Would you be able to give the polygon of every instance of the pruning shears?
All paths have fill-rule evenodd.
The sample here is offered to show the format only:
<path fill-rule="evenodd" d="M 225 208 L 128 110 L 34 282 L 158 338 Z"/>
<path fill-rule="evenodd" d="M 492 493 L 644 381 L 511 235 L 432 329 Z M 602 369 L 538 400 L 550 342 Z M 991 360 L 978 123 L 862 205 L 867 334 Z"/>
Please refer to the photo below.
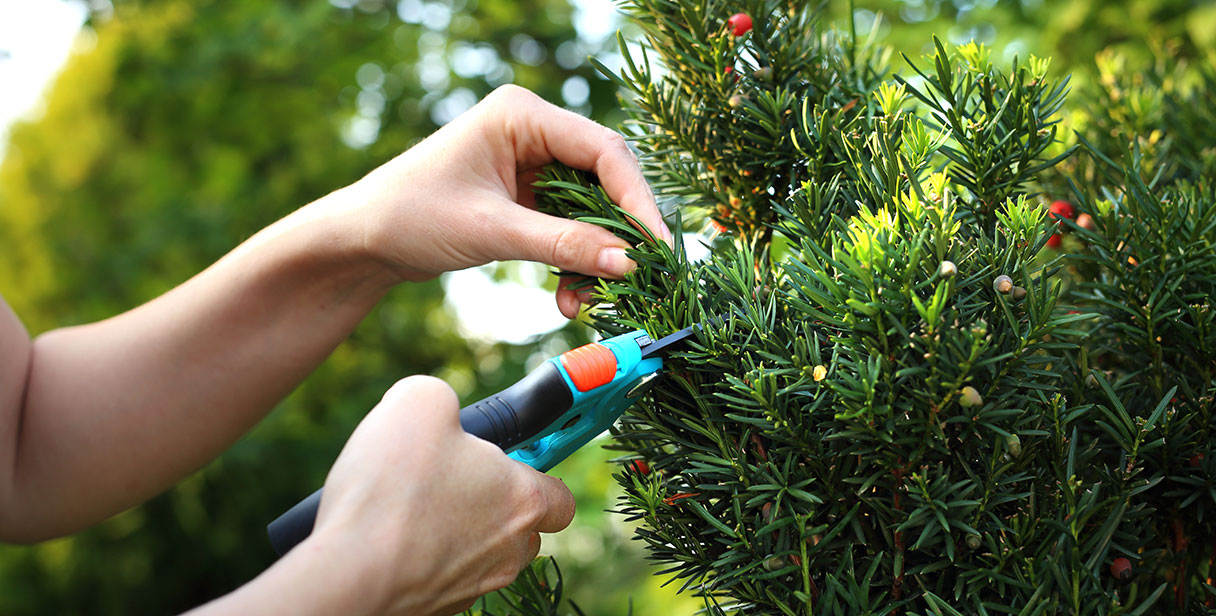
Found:
<path fill-rule="evenodd" d="M 465 431 L 499 446 L 513 458 L 544 473 L 609 427 L 654 384 L 663 366 L 663 356 L 693 334 L 701 326 L 695 325 L 656 340 L 641 329 L 576 348 L 548 360 L 506 389 L 461 409 L 460 422 Z M 267 525 L 271 543 L 278 555 L 283 555 L 311 533 L 322 493 L 320 489 Z"/>

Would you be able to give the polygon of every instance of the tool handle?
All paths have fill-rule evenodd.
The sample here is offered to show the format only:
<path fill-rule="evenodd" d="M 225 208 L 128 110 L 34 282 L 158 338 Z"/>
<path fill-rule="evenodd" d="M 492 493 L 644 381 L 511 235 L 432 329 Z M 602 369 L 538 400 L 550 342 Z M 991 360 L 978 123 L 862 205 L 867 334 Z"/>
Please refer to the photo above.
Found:
<path fill-rule="evenodd" d="M 279 556 L 286 554 L 289 550 L 302 541 L 311 533 L 319 507 L 323 489 L 318 489 L 309 496 L 298 503 L 285 512 L 268 525 L 267 530 L 272 547 Z"/>
<path fill-rule="evenodd" d="M 464 431 L 495 444 L 507 451 L 544 430 L 573 405 L 573 395 L 554 362 L 546 361 L 539 367 L 503 391 L 460 409 L 460 422 Z M 270 523 L 267 528 L 271 544 L 277 554 L 281 556 L 307 537 L 312 531 L 323 490 L 319 489 Z"/>
<path fill-rule="evenodd" d="M 501 392 L 462 408 L 460 412 L 460 422 L 464 431 L 495 444 L 505 451 L 509 451 L 517 445 L 538 434 L 573 406 L 573 394 L 555 363 L 547 360 L 523 378 Z"/>

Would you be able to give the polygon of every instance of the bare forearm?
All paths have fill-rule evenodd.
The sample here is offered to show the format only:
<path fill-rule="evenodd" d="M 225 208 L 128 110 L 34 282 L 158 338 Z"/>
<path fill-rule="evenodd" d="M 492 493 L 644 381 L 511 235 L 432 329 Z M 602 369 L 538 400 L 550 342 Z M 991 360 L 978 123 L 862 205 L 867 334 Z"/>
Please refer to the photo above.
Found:
<path fill-rule="evenodd" d="M 359 563 L 345 562 L 340 554 L 317 544 L 317 538 L 310 538 L 298 546 L 254 580 L 231 593 L 189 612 L 186 616 L 233 616 L 249 614 L 270 615 L 316 615 L 345 614 L 353 616 L 380 614 L 386 613 L 386 607 L 381 600 L 383 589 L 369 587 L 368 580 L 360 577 Z M 398 613 L 422 614 L 429 613 L 416 609 Z"/>
<path fill-rule="evenodd" d="M 333 212 L 343 207 L 341 191 L 328 196 L 259 233 L 210 268 L 165 295 L 131 311 L 102 322 L 50 332 L 34 341 L 15 455 L 11 498 L 20 507 L 7 513 L 6 536 L 34 540 L 77 530 L 148 498 L 217 455 L 273 407 L 342 341 L 392 284 L 383 268 L 360 254 L 358 233 L 348 230 Z"/>

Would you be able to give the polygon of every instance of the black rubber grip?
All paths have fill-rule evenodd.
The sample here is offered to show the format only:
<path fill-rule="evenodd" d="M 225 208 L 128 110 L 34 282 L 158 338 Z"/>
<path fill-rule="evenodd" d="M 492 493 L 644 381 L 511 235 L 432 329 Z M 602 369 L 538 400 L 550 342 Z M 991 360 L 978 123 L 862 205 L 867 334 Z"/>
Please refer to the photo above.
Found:
<path fill-rule="evenodd" d="M 496 444 L 502 449 L 507 450 L 539 433 L 569 409 L 573 403 L 573 396 L 557 367 L 551 362 L 547 361 L 505 390 L 461 409 L 460 416 L 462 428 L 469 433 Z"/>
<path fill-rule="evenodd" d="M 570 409 L 573 403 L 573 396 L 557 367 L 548 361 L 502 392 L 479 401 L 460 410 L 460 423 L 465 431 L 507 450 L 537 434 Z M 323 491 L 319 489 L 269 524 L 267 529 L 271 544 L 276 553 L 282 556 L 308 536 L 312 531 Z"/>
<path fill-rule="evenodd" d="M 267 530 L 272 547 L 279 556 L 283 555 L 307 537 L 312 531 L 318 511 L 323 490 L 319 489 L 288 510 L 268 525 Z"/>

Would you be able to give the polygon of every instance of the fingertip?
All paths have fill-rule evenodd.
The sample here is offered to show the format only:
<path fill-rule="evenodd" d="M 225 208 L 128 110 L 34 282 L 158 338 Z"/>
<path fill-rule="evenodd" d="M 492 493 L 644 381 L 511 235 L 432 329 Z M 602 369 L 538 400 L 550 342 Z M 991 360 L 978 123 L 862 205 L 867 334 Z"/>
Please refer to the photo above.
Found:
<path fill-rule="evenodd" d="M 601 249 L 597 257 L 597 268 L 611 276 L 622 277 L 637 268 L 637 263 L 628 257 L 625 249 L 618 246 L 609 246 Z"/>
<path fill-rule="evenodd" d="M 569 289 L 559 288 L 555 296 L 556 302 L 560 312 L 568 319 L 575 319 L 578 315 L 579 310 L 581 305 L 575 291 Z"/>

